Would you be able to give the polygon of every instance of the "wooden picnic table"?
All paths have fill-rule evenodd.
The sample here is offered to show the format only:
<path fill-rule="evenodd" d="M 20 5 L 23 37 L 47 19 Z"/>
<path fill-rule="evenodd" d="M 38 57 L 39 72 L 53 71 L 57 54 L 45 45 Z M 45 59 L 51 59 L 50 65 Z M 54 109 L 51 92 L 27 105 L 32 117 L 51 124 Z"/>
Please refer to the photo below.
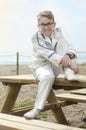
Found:
<path fill-rule="evenodd" d="M 1 76 L 0 79 L 0 83 L 1 81 L 4 85 L 8 85 L 8 89 L 2 105 L 0 111 L 2 113 L 6 113 L 10 114 L 8 113 L 14 114 L 12 113 L 13 107 L 14 105 L 18 95 L 21 87 L 23 86 L 21 85 L 32 84 L 38 84 L 39 81 L 38 81 L 34 78 L 32 74 L 27 74 L 29 75 L 23 75 L 7 76 Z M 64 77 L 64 75 L 59 75 L 55 80 L 53 87 L 53 88 L 57 89 L 61 88 L 71 90 L 69 89 L 85 88 L 86 88 L 86 76 L 84 75 L 78 75 L 78 79 L 80 80 L 76 81 L 67 81 Z M 59 102 L 58 97 L 56 97 L 54 92 L 53 89 L 52 89 L 49 96 L 47 100 L 48 100 L 48 103 L 51 103 L 53 107 L 51 107 L 51 108 L 58 123 L 65 124 L 67 124 L 67 121 L 65 116 L 62 110 L 61 106 Z M 25 109 L 24 113 L 26 111 Z"/>

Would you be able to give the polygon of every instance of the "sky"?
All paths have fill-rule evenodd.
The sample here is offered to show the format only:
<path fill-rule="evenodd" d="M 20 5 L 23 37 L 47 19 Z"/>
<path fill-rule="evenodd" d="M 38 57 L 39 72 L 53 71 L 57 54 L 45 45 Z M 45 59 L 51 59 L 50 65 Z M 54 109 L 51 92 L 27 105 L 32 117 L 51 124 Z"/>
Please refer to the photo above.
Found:
<path fill-rule="evenodd" d="M 76 51 L 80 52 L 81 51 L 85 51 L 86 53 L 86 0 L 43 0 L 0 0 L 0 55 L 4 55 L 13 54 L 17 52 L 18 52 L 24 55 L 31 56 L 32 52 L 32 47 L 31 38 L 33 34 L 37 32 L 37 14 L 42 11 L 45 10 L 51 10 L 53 13 L 55 17 L 55 20 L 57 24 L 57 27 L 60 27 L 62 31 L 64 36 L 68 41 L 69 43 L 73 45 L 76 50 Z"/>

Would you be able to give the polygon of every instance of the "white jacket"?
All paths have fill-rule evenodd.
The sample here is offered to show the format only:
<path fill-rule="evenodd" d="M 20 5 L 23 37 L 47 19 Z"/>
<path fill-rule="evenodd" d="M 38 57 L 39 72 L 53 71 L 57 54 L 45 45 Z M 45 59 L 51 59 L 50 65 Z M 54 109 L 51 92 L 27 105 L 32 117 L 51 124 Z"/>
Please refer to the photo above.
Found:
<path fill-rule="evenodd" d="M 42 35 L 39 31 L 34 35 L 33 35 L 32 39 L 33 47 L 33 51 L 32 62 L 30 66 L 33 69 L 35 69 L 48 63 L 49 63 L 49 62 L 54 64 L 54 65 L 58 66 L 61 60 L 61 59 L 66 53 L 71 52 L 75 54 L 76 56 L 76 52 L 75 51 L 71 46 L 64 38 L 62 34 L 60 29 L 58 28 L 56 28 L 54 32 L 53 32 L 51 36 L 52 40 L 49 39 L 51 38 Z"/>

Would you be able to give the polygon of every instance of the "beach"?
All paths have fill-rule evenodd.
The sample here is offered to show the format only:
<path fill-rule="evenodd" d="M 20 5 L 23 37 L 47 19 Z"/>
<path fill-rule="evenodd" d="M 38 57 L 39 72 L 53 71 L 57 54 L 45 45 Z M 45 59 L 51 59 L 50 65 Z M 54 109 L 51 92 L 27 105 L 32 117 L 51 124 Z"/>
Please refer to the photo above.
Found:
<path fill-rule="evenodd" d="M 68 121 L 71 126 L 81 127 L 86 128 L 86 104 L 84 103 L 77 103 L 79 104 L 75 104 L 68 106 L 62 108 Z M 33 85 L 33 84 L 31 85 L 26 85 L 21 88 L 19 95 L 16 101 L 16 105 L 22 103 L 26 101 L 29 101 L 34 102 L 37 92 L 37 85 Z M 17 73 L 17 69 L 16 65 L 0 65 L 0 76 L 12 75 L 16 75 Z M 3 86 L 2 82 L 1 84 L 0 82 L 0 104 L 2 104 L 3 100 L 7 90 L 7 86 Z M 47 114 L 45 113 L 47 116 L 41 117 L 40 120 L 44 120 L 52 122 L 56 122 L 56 121 L 51 111 L 48 111 Z M 31 73 L 31 72 L 28 66 L 26 65 L 20 65 L 19 68 L 19 74 L 27 74 Z M 84 66 L 79 66 L 80 70 L 79 74 L 86 75 L 86 64 L 85 66 L 83 65 Z M 55 91 L 55 93 L 63 93 L 64 91 L 62 88 L 61 90 Z"/>

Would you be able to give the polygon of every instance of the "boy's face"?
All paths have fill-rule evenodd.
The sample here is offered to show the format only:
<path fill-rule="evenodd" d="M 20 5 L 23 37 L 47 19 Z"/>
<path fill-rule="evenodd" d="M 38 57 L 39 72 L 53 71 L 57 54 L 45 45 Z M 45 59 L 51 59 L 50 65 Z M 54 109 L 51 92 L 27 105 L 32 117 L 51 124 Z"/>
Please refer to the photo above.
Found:
<path fill-rule="evenodd" d="M 45 17 L 43 17 L 39 20 L 38 27 L 39 31 L 44 35 L 46 36 L 50 36 L 54 30 L 56 25 L 55 21 L 54 23 L 52 19 L 49 19 Z"/>

